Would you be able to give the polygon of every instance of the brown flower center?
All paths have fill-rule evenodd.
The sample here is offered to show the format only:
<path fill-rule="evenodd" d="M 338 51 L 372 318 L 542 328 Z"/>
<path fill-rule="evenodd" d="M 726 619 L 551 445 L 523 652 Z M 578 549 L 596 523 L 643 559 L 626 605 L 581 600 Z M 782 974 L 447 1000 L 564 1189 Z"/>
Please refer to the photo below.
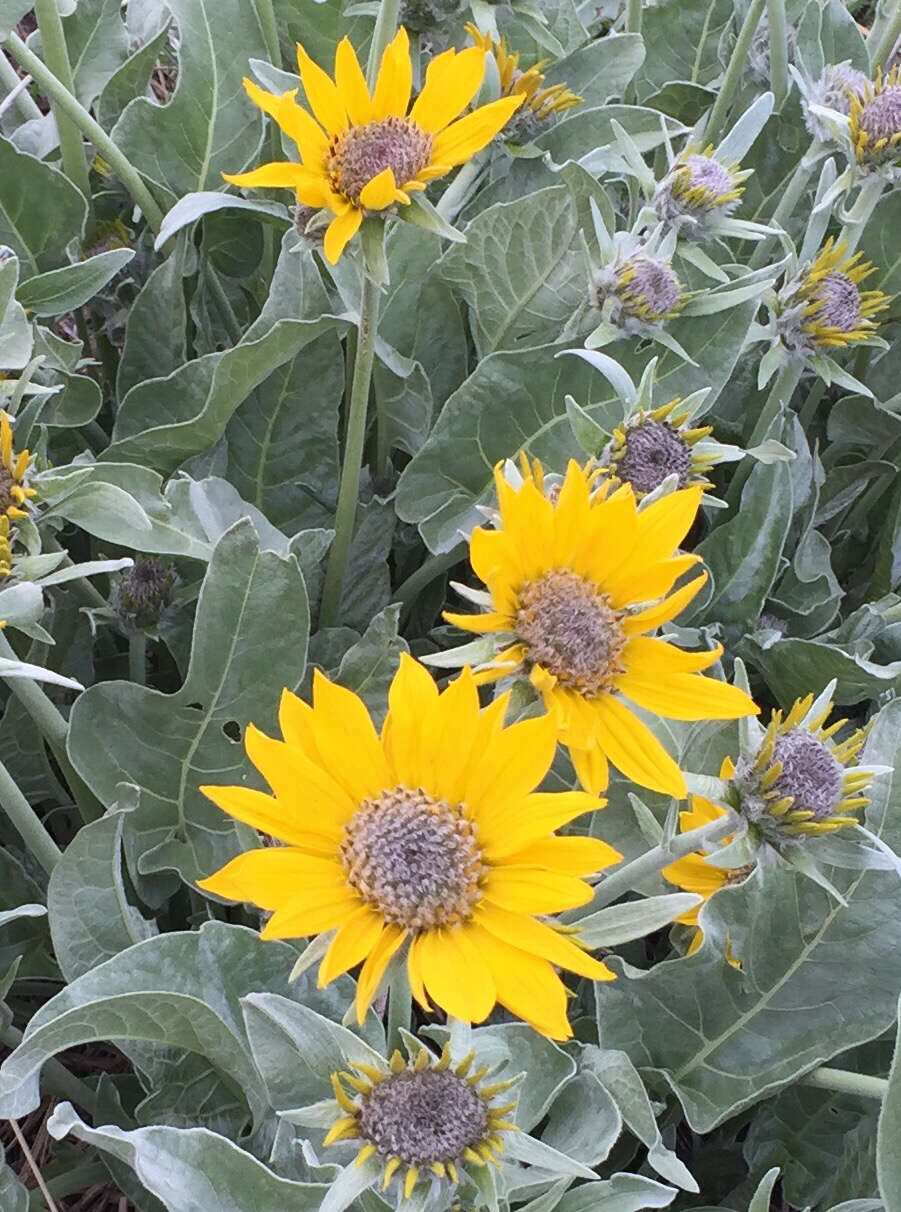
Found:
<path fill-rule="evenodd" d="M 397 186 L 401 188 L 429 164 L 434 137 L 408 118 L 388 117 L 358 126 L 353 126 L 333 138 L 329 149 L 326 166 L 336 192 L 358 205 L 361 192 L 366 185 L 386 169 L 392 169 Z"/>
<path fill-rule="evenodd" d="M 383 1158 L 396 1157 L 409 1165 L 421 1166 L 458 1161 L 465 1150 L 482 1142 L 488 1131 L 489 1117 L 485 1102 L 465 1080 L 452 1072 L 427 1069 L 419 1073 L 407 1070 L 388 1077 L 362 1096 L 358 1118 L 361 1134 L 372 1143 Z"/>
<path fill-rule="evenodd" d="M 678 475 L 678 486 L 683 487 L 688 483 L 691 473 L 692 461 L 691 448 L 669 422 L 647 418 L 626 432 L 624 450 L 616 465 L 616 473 L 620 479 L 631 484 L 636 493 L 645 494 L 652 492 L 671 474 Z"/>
<path fill-rule="evenodd" d="M 528 649 L 527 660 L 530 666 L 539 665 L 555 676 L 561 685 L 591 697 L 610 689 L 616 676 L 621 670 L 619 662 L 626 640 L 618 613 L 591 582 L 571 571 L 555 570 L 523 586 L 519 593 L 519 607 L 516 619 L 516 632 Z"/>
<path fill-rule="evenodd" d="M 860 316 L 860 292 L 855 282 L 844 273 L 836 270 L 827 274 L 819 284 L 813 298 L 822 304 L 815 314 L 815 322 L 824 323 L 843 332 L 848 332 L 856 329 Z"/>
<path fill-rule="evenodd" d="M 481 895 L 479 882 L 484 871 L 475 823 L 465 816 L 461 806 L 430 798 L 423 790 L 397 787 L 362 803 L 347 825 L 340 851 L 349 884 L 388 921 L 412 930 L 427 930 L 468 921 Z"/>
<path fill-rule="evenodd" d="M 4 466 L 0 465 L 0 515 L 5 514 L 9 507 L 16 504 L 12 496 L 11 489 L 15 485 L 16 481 L 9 469 Z"/>
<path fill-rule="evenodd" d="M 860 130 L 866 133 L 871 145 L 883 139 L 889 139 L 901 131 L 901 85 L 890 85 L 864 105 L 860 113 L 858 123 Z"/>

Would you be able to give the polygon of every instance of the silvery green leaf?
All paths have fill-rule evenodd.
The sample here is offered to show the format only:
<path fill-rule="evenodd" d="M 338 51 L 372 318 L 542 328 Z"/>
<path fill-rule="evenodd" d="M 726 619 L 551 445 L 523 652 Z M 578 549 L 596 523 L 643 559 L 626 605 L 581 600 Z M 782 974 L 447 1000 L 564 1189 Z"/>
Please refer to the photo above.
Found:
<path fill-rule="evenodd" d="M 765 388 L 774 375 L 783 367 L 787 355 L 781 345 L 774 345 L 761 359 L 758 366 L 757 379 L 757 386 L 759 390 Z"/>
<path fill-rule="evenodd" d="M 84 686 L 76 680 L 62 675 L 38 665 L 0 657 L 0 677 L 7 679 L 25 678 L 35 681 L 48 683 L 72 690 L 80 691 L 84 690 Z"/>
<path fill-rule="evenodd" d="M 647 935 L 666 926 L 701 903 L 703 898 L 691 893 L 677 893 L 639 899 L 611 906 L 578 920 L 579 942 L 590 949 L 601 947 L 613 947 Z"/>
<path fill-rule="evenodd" d="M 772 1194 L 776 1182 L 780 1175 L 780 1167 L 772 1167 L 763 1177 L 757 1187 L 748 1206 L 748 1212 L 769 1212 Z"/>
<path fill-rule="evenodd" d="M 28 276 L 38 273 L 49 260 L 51 265 L 72 238 L 81 235 L 86 217 L 86 204 L 83 196 L 61 171 L 24 152 L 20 152 L 6 139 L 0 139 L 0 177 L 5 183 L 0 205 L 0 245 L 10 246 L 20 260 L 22 272 Z"/>
<path fill-rule="evenodd" d="M 757 298 L 775 283 L 775 277 L 742 285 L 738 281 L 728 289 L 714 289 L 699 294 L 689 300 L 681 310 L 681 314 L 688 316 L 696 316 L 713 314 L 751 299 Z"/>
<path fill-rule="evenodd" d="M 31 277 L 19 284 L 17 295 L 20 303 L 35 315 L 43 317 L 60 315 L 83 305 L 102 289 L 135 255 L 132 250 L 119 248 L 100 253 L 81 262 Z"/>
<path fill-rule="evenodd" d="M 693 794 L 699 795 L 716 802 L 722 802 L 728 785 L 727 780 L 712 776 L 703 775 L 686 771 L 684 775 L 687 789 Z"/>
<path fill-rule="evenodd" d="M 567 1192 L 558 1205 L 558 1212 L 637 1212 L 641 1209 L 667 1207 L 676 1198 L 678 1190 L 637 1174 L 619 1173 L 609 1179 L 581 1185 Z"/>
<path fill-rule="evenodd" d="M 768 91 L 758 96 L 735 123 L 716 148 L 714 155 L 723 162 L 739 164 L 744 158 L 764 128 L 773 110 L 774 104 L 774 95 Z"/>
<path fill-rule="evenodd" d="M 4 1159 L 2 1146 L 0 1146 L 0 1203 L 6 1212 L 29 1212 L 29 1193 L 27 1188 L 20 1182 L 18 1177 Z"/>
<path fill-rule="evenodd" d="M 399 218 L 413 225 L 434 233 L 441 237 L 454 243 L 467 243 L 468 236 L 445 220 L 431 202 L 421 194 L 413 193 L 410 206 L 402 206 L 398 211 Z"/>
<path fill-rule="evenodd" d="M 183 228 L 210 214 L 225 210 L 239 211 L 258 216 L 267 221 L 290 224 L 290 216 L 287 209 L 283 204 L 256 198 L 248 198 L 211 190 L 200 190 L 183 195 L 166 214 L 154 244 L 155 249 L 159 251 Z"/>
<path fill-rule="evenodd" d="M 761 463 L 768 464 L 776 462 L 792 461 L 797 457 L 795 452 L 775 439 L 769 438 L 758 445 L 749 448 L 744 452 L 738 452 L 740 458 L 742 453 L 746 453 Z"/>
<path fill-rule="evenodd" d="M 686 241 L 678 246 L 678 256 L 693 265 L 706 275 L 721 283 L 728 284 L 731 280 L 725 272 L 703 249 L 699 244 Z"/>
<path fill-rule="evenodd" d="M 509 1158 L 554 1174 L 561 1174 L 590 1179 L 595 1179 L 594 1173 L 589 1167 L 525 1133 L 509 1133 L 505 1140 L 505 1157 Z"/>
<path fill-rule="evenodd" d="M 47 909 L 43 904 L 25 904 L 9 910 L 4 910 L 0 911 L 0 928 L 4 927 L 9 924 L 24 917 L 30 918 L 41 917 L 47 915 Z"/>
<path fill-rule="evenodd" d="M 614 359 L 605 354 L 589 349 L 571 349 L 560 352 L 557 357 L 567 354 L 576 356 L 582 359 L 604 376 L 625 403 L 630 404 L 637 398 L 637 389 L 627 370 Z"/>
<path fill-rule="evenodd" d="M 578 404 L 570 394 L 564 398 L 567 414 L 576 440 L 585 452 L 594 455 L 599 454 L 609 436 Z"/>
<path fill-rule="evenodd" d="M 9 370 L 23 370 L 28 366 L 33 347 L 32 327 L 20 302 L 16 301 L 16 292 L 20 260 L 14 255 L 7 255 L 0 263 L 0 363 Z M 0 248 L 0 252 L 8 254 L 12 250 Z M 18 384 L 12 383 L 10 389 L 15 390 Z"/>
<path fill-rule="evenodd" d="M 901 1044 L 897 1044 L 879 1119 L 877 1139 L 877 1175 L 885 1212 L 897 1212 L 901 1207 L 901 1153 L 898 1148 L 898 1142 L 901 1137 Z M 901 1003 L 899 1003 L 898 1020 L 901 1024 Z"/>
<path fill-rule="evenodd" d="M 92 576 L 117 572 L 132 566 L 134 562 L 130 557 L 124 557 L 120 559 L 88 561 L 71 565 L 37 578 L 42 588 L 65 583 L 74 579 L 88 578 Z"/>

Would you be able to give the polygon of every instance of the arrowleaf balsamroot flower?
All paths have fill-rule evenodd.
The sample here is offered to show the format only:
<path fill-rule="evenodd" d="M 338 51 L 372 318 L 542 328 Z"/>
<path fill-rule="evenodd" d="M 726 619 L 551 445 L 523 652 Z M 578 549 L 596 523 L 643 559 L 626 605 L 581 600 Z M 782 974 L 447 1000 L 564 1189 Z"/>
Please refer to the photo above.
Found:
<path fill-rule="evenodd" d="M 816 258 L 784 292 L 784 307 L 777 321 L 782 342 L 792 352 L 807 356 L 865 341 L 875 333 L 879 323 L 873 318 L 888 307 L 889 298 L 880 290 L 862 291 L 859 285 L 876 269 L 871 263 L 863 261 L 861 252 L 846 258 L 846 245 L 829 237 Z"/>
<path fill-rule="evenodd" d="M 0 515 L 13 519 L 28 517 L 26 506 L 29 499 L 36 495 L 35 490 L 26 486 L 25 482 L 30 456 L 28 449 L 18 453 L 14 451 L 11 421 L 8 413 L 4 410 L 0 410 Z"/>
<path fill-rule="evenodd" d="M 330 209 L 335 214 L 324 236 L 325 257 L 334 265 L 368 213 L 382 213 L 397 204 L 409 205 L 411 192 L 425 189 L 427 183 L 466 161 L 490 142 L 525 99 L 520 95 L 504 97 L 459 117 L 481 86 L 486 52 L 480 47 L 446 51 L 428 63 L 424 87 L 408 112 L 412 88 L 412 66 L 407 33 L 402 26 L 383 54 L 374 91 L 371 96 L 352 45 L 346 36 L 336 47 L 333 80 L 312 59 L 300 43 L 297 47 L 299 72 L 311 113 L 296 103 L 296 89 L 277 97 L 245 78 L 244 85 L 250 99 L 273 119 L 296 145 L 302 162 L 272 162 L 249 172 L 224 176 L 227 181 L 242 187 L 293 188 L 299 205 Z"/>
<path fill-rule="evenodd" d="M 878 67 L 874 82 L 867 81 L 860 91 L 851 93 L 849 100 L 849 134 L 859 164 L 876 164 L 897 158 L 901 144 L 901 66 L 895 65 L 885 76 Z"/>
<path fill-rule="evenodd" d="M 712 444 L 712 451 L 700 444 L 712 434 L 712 426 L 689 427 L 690 412 L 678 410 L 681 401 L 679 397 L 651 411 L 640 410 L 614 429 L 611 440 L 600 456 L 601 472 L 619 482 L 630 484 L 638 499 L 654 492 L 669 475 L 676 475 L 678 489 L 696 482 L 706 488 L 711 485 L 704 475 L 717 461 L 716 444 Z"/>
<path fill-rule="evenodd" d="M 519 70 L 520 52 L 510 52 L 504 37 L 496 40 L 489 34 L 482 33 L 474 23 L 468 23 L 465 28 L 475 43 L 494 58 L 497 68 L 502 96 L 523 96 L 524 104 L 511 123 L 510 133 L 526 138 L 534 138 L 552 118 L 582 103 L 583 99 L 572 91 L 563 83 L 545 86 L 543 70 L 552 60 L 546 59 L 540 60 L 527 70 Z"/>
<path fill-rule="evenodd" d="M 738 165 L 725 162 L 718 158 L 712 145 L 701 150 L 696 147 L 686 149 L 673 164 L 669 172 L 657 189 L 652 204 L 658 218 L 662 222 L 674 225 L 683 237 L 689 239 L 704 239 L 709 233 L 710 226 L 718 220 L 728 218 L 738 205 L 744 189 L 743 182 L 751 175 L 749 170 L 741 171 Z"/>
<path fill-rule="evenodd" d="M 312 707 L 285 690 L 279 716 L 284 741 L 269 738 L 252 726 L 246 732 L 247 753 L 274 791 L 274 797 L 246 787 L 205 787 L 201 790 L 224 811 L 286 843 L 243 853 L 199 885 L 212 893 L 274 911 L 262 931 L 263 938 L 296 938 L 336 930 L 318 973 L 322 987 L 361 962 L 355 1006 L 361 1022 L 391 959 L 405 944 L 411 989 L 424 1008 L 433 1002 L 455 1018 L 482 1022 L 498 1002 L 547 1036 L 568 1038 L 565 989 L 552 964 L 601 981 L 613 974 L 548 923 L 536 919 L 589 902 L 592 888 L 581 878 L 617 862 L 621 856 L 598 838 L 553 835 L 556 828 L 603 805 L 585 792 L 534 793 L 555 757 L 556 727 L 550 716 L 503 726 L 506 695 L 481 712 L 475 678 L 467 669 L 440 694 L 428 670 L 406 655 L 390 687 L 389 712 L 379 736 L 361 699 L 316 673 Z"/>
<path fill-rule="evenodd" d="M 471 537 L 470 557 L 473 568 L 490 592 L 472 595 L 489 608 L 482 614 L 445 614 L 445 619 L 463 629 L 493 637 L 495 657 L 475 670 L 482 682 L 526 675 L 541 694 L 585 788 L 596 793 L 608 784 L 608 761 L 638 784 L 681 798 L 687 791 L 679 768 L 647 726 L 630 710 L 623 698 L 660 716 L 685 720 L 740 718 L 758 710 L 742 690 L 699 674 L 717 661 L 723 649 L 689 653 L 649 634 L 678 615 L 706 582 L 705 572 L 671 593 L 675 581 L 700 561 L 696 555 L 675 553 L 699 509 L 703 488 L 699 484 L 668 495 L 639 510 L 631 485 L 615 488 L 607 481 L 591 492 L 598 475 L 572 461 L 554 501 L 545 493 L 541 465 L 525 466 L 526 478 L 517 490 L 495 469 L 500 511 L 499 529 L 476 528 Z"/>

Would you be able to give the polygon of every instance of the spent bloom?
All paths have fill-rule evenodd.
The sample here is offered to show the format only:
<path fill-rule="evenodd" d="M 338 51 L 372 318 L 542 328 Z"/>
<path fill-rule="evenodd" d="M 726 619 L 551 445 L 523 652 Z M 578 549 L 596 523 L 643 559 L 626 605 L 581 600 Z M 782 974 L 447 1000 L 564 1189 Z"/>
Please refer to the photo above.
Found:
<path fill-rule="evenodd" d="M 522 94 L 504 97 L 459 117 L 478 91 L 484 75 L 485 51 L 479 47 L 444 51 L 427 65 L 424 87 L 411 108 L 412 66 L 407 32 L 402 26 L 383 54 L 374 91 L 370 93 L 354 49 L 347 36 L 340 41 L 335 53 L 334 80 L 315 63 L 300 43 L 297 47 L 299 73 L 312 114 L 295 102 L 296 89 L 277 96 L 244 79 L 249 98 L 273 119 L 298 148 L 300 162 L 275 162 L 224 179 L 240 187 L 293 188 L 298 204 L 329 209 L 334 216 L 324 236 L 325 257 L 334 265 L 368 213 L 383 214 L 398 205 L 409 206 L 411 192 L 424 190 L 427 183 L 466 161 L 490 142 L 524 100 Z"/>
<path fill-rule="evenodd" d="M 640 510 L 632 486 L 598 482 L 598 473 L 571 461 L 560 489 L 547 494 L 541 465 L 527 463 L 521 485 L 510 485 L 499 466 L 494 473 L 500 515 L 497 529 L 476 528 L 470 539 L 470 564 L 489 592 L 457 589 L 485 609 L 477 614 L 444 614 L 449 623 L 486 637 L 479 643 L 428 658 L 432 664 L 456 664 L 478 657 L 476 677 L 483 682 L 526 677 L 542 697 L 585 789 L 596 792 L 607 786 L 609 762 L 638 784 L 682 798 L 686 793 L 683 776 L 674 760 L 629 704 L 671 719 L 691 720 L 736 718 L 758 710 L 744 691 L 699 674 L 717 661 L 723 649 L 687 653 L 652 633 L 678 615 L 707 581 L 703 572 L 673 593 L 675 582 L 699 562 L 699 557 L 676 552 L 698 511 L 703 487 L 696 485 L 660 498 Z"/>
<path fill-rule="evenodd" d="M 321 987 L 362 962 L 355 1001 L 361 1022 L 393 957 L 404 948 L 411 990 L 424 1009 L 434 1005 L 469 1023 L 485 1020 L 497 1002 L 548 1036 L 567 1038 L 566 992 L 554 966 L 599 980 L 611 979 L 613 973 L 562 934 L 546 916 L 589 902 L 592 888 L 582 879 L 619 860 L 619 854 L 597 838 L 555 835 L 553 830 L 602 805 L 596 798 L 579 791 L 546 794 L 534 792 L 552 764 L 556 746 L 556 724 L 549 715 L 504 726 L 507 695 L 480 711 L 476 680 L 468 669 L 440 694 L 427 669 L 405 654 L 390 689 L 388 715 L 379 735 L 359 697 L 316 673 L 312 707 L 285 690 L 278 715 L 284 741 L 270 738 L 250 725 L 245 738 L 248 755 L 273 790 L 274 796 L 242 786 L 207 786 L 201 790 L 225 812 L 285 843 L 246 852 L 200 883 L 205 890 L 228 899 L 251 902 L 273 913 L 261 931 L 264 938 L 298 938 L 334 931 L 318 973 Z"/>
<path fill-rule="evenodd" d="M 172 589 L 175 583 L 175 570 L 171 563 L 158 557 L 137 557 L 131 567 L 122 572 L 115 587 L 114 605 L 122 619 L 136 628 L 143 629 L 155 625 L 169 602 Z"/>

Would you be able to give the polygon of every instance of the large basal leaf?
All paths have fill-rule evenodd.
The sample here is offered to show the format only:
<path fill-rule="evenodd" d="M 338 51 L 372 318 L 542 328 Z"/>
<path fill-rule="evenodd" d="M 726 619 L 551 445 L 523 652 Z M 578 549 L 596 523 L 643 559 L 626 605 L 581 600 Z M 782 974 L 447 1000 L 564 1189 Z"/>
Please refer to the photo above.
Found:
<path fill-rule="evenodd" d="M 23 263 L 23 273 L 33 274 L 57 261 L 65 246 L 73 237 L 82 235 L 86 214 L 86 204 L 83 196 L 63 173 L 26 153 L 20 152 L 6 139 L 0 138 L 0 181 L 4 182 L 0 196 L 0 244 L 10 246 Z"/>
<path fill-rule="evenodd" d="M 118 783 L 129 783 L 141 788 L 141 802 L 133 817 L 136 829 L 151 829 L 171 839 L 141 857 L 142 871 L 176 869 L 190 882 L 209 874 L 240 849 L 239 834 L 230 819 L 199 793 L 200 783 L 246 783 L 251 774 L 241 740 L 248 721 L 273 732 L 281 690 L 295 687 L 304 673 L 309 624 L 308 598 L 296 559 L 262 551 L 249 521 L 244 520 L 227 532 L 217 545 L 200 592 L 189 668 L 183 687 L 171 696 L 126 681 L 93 685 L 75 704 L 70 720 L 69 753 L 75 767 L 101 801 L 109 806 L 116 800 Z"/>
<path fill-rule="evenodd" d="M 583 457 L 574 440 L 565 407 L 565 394 L 572 394 L 594 420 L 609 432 L 622 418 L 623 407 L 606 381 L 581 359 L 570 355 L 558 357 L 554 346 L 492 354 L 482 360 L 473 373 L 448 400 L 427 442 L 405 469 L 398 484 L 397 511 L 402 520 L 418 523 L 425 542 L 433 552 L 447 551 L 458 543 L 461 529 L 465 534 L 483 520 L 475 506 L 491 498 L 493 465 L 524 450 L 544 461 L 552 470 L 562 470 L 569 457 Z M 746 335 L 749 312 L 744 306 L 710 317 L 680 320 L 670 328 L 698 363 L 692 367 L 667 350 L 659 360 L 654 402 L 661 404 L 708 386 L 713 400 L 729 377 Z M 617 342 L 610 350 L 637 381 L 649 356 L 637 351 L 633 343 Z"/>
<path fill-rule="evenodd" d="M 735 14 L 735 6 L 732 0 L 665 0 L 654 7 L 647 7 L 642 24 L 642 35 L 645 45 L 645 61 L 637 76 L 636 84 L 641 96 L 646 97 L 670 81 L 677 80 L 705 85 L 711 82 L 721 70 L 718 54 L 719 43 L 726 27 Z"/>
<path fill-rule="evenodd" d="M 547 87 L 561 82 L 583 99 L 585 106 L 600 106 L 611 97 L 620 97 L 644 60 L 645 52 L 643 41 L 638 34 L 610 34 L 592 41 L 550 66 L 545 73 Z"/>
<path fill-rule="evenodd" d="M 301 1183 L 281 1178 L 225 1137 L 203 1128 L 146 1127 L 126 1132 L 112 1125 L 93 1129 L 83 1122 L 68 1102 L 58 1105 L 47 1127 L 57 1140 L 69 1134 L 131 1166 L 146 1189 L 159 1199 L 169 1212 L 264 1212 L 316 1212 L 329 1188 L 324 1184 Z"/>
<path fill-rule="evenodd" d="M 556 342 L 566 323 L 584 301 L 587 287 L 584 255 L 577 242 L 578 216 L 570 191 L 564 186 L 553 186 L 511 203 L 496 205 L 480 213 L 467 227 L 467 243 L 450 248 L 439 265 L 442 278 L 453 286 L 470 308 L 475 341 L 480 357 L 497 350 Z"/>
<path fill-rule="evenodd" d="M 104 287 L 112 277 L 133 259 L 135 253 L 129 249 L 112 249 L 75 264 L 35 276 L 21 283 L 17 293 L 18 301 L 36 316 L 56 316 L 82 306 Z"/>
<path fill-rule="evenodd" d="M 0 1146 L 0 1206 L 7 1212 L 29 1212 L 29 1194 L 9 1165 L 4 1161 L 2 1146 Z"/>
<path fill-rule="evenodd" d="M 37 1077 L 44 1062 L 59 1051 L 93 1040 L 154 1043 L 187 1050 L 206 1058 L 235 1093 L 244 1098 L 257 1121 L 269 1102 L 262 1081 L 252 1062 L 239 1001 L 248 993 L 265 989 L 307 1004 L 324 1013 L 332 1012 L 337 997 L 348 1001 L 354 985 L 347 977 L 325 994 L 316 991 L 314 975 L 308 973 L 292 984 L 288 978 L 298 952 L 288 944 L 262 941 L 254 930 L 209 920 L 198 930 L 158 935 L 135 945 L 82 975 L 41 1007 L 30 1020 L 22 1041 L 0 1068 L 0 1115 L 23 1115 L 38 1105 Z"/>
<path fill-rule="evenodd" d="M 884 1098 L 878 1126 L 877 1151 L 877 1173 L 880 1193 L 886 1212 L 901 1212 L 901 1121 L 901 1045 L 897 1044 L 889 1079 L 888 1089 Z M 901 1023 L 901 1004 L 899 1004 L 899 1023 Z M 898 1040 L 901 1040 L 901 1028 L 899 1028 Z"/>
<path fill-rule="evenodd" d="M 164 108 L 143 96 L 133 100 L 114 127 L 113 139 L 142 173 L 177 197 L 198 190 L 222 188 L 222 172 L 238 173 L 253 159 L 263 137 L 260 113 L 248 100 L 241 85 L 250 57 L 264 57 L 265 48 L 254 6 L 243 0 L 169 0 L 168 5 L 180 30 L 179 80 L 173 99 Z"/>
<path fill-rule="evenodd" d="M 126 323 L 124 343 L 119 360 L 116 383 L 117 395 L 120 402 L 131 388 L 143 381 L 169 375 L 187 360 L 186 333 L 187 313 L 182 285 L 186 250 L 186 243 L 180 241 L 176 250 L 154 269 L 132 304 Z"/>
<path fill-rule="evenodd" d="M 866 260 L 872 261 L 877 270 L 868 278 L 867 289 L 880 289 L 885 293 L 893 296 L 901 292 L 901 251 L 891 236 L 901 223 L 901 198 L 896 192 L 888 192 L 878 203 L 871 219 L 863 229 L 859 246 Z"/>
<path fill-rule="evenodd" d="M 596 987 L 599 1032 L 605 1046 L 625 1050 L 635 1063 L 663 1081 L 677 1094 L 691 1127 L 703 1133 L 843 1051 L 884 1032 L 893 1020 L 901 987 L 901 955 L 897 946 L 896 920 L 901 909 L 901 885 L 895 872 L 830 870 L 829 877 L 848 903 L 843 905 L 816 884 L 785 867 L 773 865 L 743 885 L 723 891 L 701 911 L 706 942 L 694 956 L 661 964 L 645 974 L 631 969 L 616 981 Z M 871 791 L 868 827 L 896 849 L 901 843 L 901 781 L 881 776 Z M 901 731 L 901 702 L 883 708 L 868 740 L 862 762 L 892 766 L 897 760 Z M 739 971 L 722 958 L 727 937 L 743 963 Z"/>
<path fill-rule="evenodd" d="M 121 17 L 122 8 L 120 0 L 79 0 L 76 9 L 63 23 L 77 98 L 88 108 L 127 58 L 129 49 L 127 33 Z"/>
<path fill-rule="evenodd" d="M 337 321 L 331 316 L 309 321 L 281 320 L 274 324 L 266 334 L 222 352 L 210 353 L 184 365 L 165 378 L 138 383 L 127 393 L 117 416 L 112 443 L 101 455 L 103 461 L 148 463 L 162 471 L 173 471 L 182 461 L 207 449 L 220 439 L 233 412 L 274 369 L 282 365 L 322 334 L 334 330 Z"/>
<path fill-rule="evenodd" d="M 841 705 L 853 705 L 875 697 L 886 691 L 897 694 L 901 687 L 901 660 L 882 664 L 828 642 L 787 637 L 765 644 L 753 636 L 746 636 L 739 643 L 736 650 L 759 669 L 778 702 L 787 708 L 794 699 L 807 693 L 811 687 L 821 687 L 836 678 L 834 701 Z"/>

